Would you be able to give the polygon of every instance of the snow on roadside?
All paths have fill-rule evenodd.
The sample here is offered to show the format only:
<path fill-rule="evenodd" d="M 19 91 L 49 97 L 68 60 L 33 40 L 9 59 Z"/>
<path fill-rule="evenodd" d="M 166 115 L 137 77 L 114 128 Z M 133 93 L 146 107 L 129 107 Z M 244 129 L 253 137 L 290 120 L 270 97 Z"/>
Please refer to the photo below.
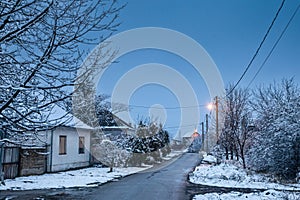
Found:
<path fill-rule="evenodd" d="M 202 195 L 197 195 L 192 199 L 195 200 L 229 200 L 233 199 L 246 200 L 258 200 L 256 199 L 265 200 L 275 199 L 278 200 L 287 200 L 285 199 L 292 200 L 299 200 L 300 198 L 300 193 L 283 192 L 279 191 L 271 190 L 266 190 L 268 191 L 254 193 L 250 193 L 246 194 L 247 193 L 234 192 L 221 194 L 215 193 L 210 193 Z"/>
<path fill-rule="evenodd" d="M 109 169 L 107 168 L 89 167 L 91 168 L 86 168 L 77 170 L 73 170 L 64 172 L 52 173 L 40 175 L 23 177 L 18 177 L 14 179 L 9 179 L 5 180 L 5 186 L 0 184 L 0 190 L 23 190 L 42 189 L 59 188 L 82 187 L 92 187 L 107 182 L 111 180 L 142 171 L 146 169 L 145 167 L 141 168 L 136 167 L 120 168 L 115 168 L 113 173 L 108 173 Z"/>
<path fill-rule="evenodd" d="M 203 155 L 203 157 L 202 162 L 207 163 L 216 163 L 217 161 L 217 160 L 214 156 L 210 155 Z"/>
<path fill-rule="evenodd" d="M 193 173 L 191 173 L 189 178 L 192 183 L 213 186 L 225 187 L 236 188 L 246 188 L 267 189 L 278 189 L 293 190 L 300 191 L 300 184 L 293 184 L 285 185 L 277 183 L 272 183 L 267 177 L 257 174 L 249 174 L 243 169 L 227 163 L 222 163 L 219 165 L 214 165 L 202 164 L 196 167 Z"/>
<path fill-rule="evenodd" d="M 183 151 L 179 151 L 173 150 L 167 155 L 165 156 L 167 157 L 163 157 L 163 160 L 170 160 L 177 157 L 177 158 L 185 152 Z"/>

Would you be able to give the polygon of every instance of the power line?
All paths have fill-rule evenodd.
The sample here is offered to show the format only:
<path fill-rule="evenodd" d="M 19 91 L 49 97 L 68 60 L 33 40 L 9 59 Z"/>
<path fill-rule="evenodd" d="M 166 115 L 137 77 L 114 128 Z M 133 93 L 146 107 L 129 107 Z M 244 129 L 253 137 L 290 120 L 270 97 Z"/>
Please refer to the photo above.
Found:
<path fill-rule="evenodd" d="M 285 2 L 285 0 L 283 0 L 279 8 L 276 13 L 275 17 L 273 18 L 272 22 L 268 28 L 266 33 L 265 34 L 256 51 L 252 58 L 248 64 L 246 68 L 241 76 L 237 82 L 234 86 L 228 93 L 227 95 L 231 94 L 235 88 L 236 88 L 243 78 L 249 69 L 252 64 L 254 60 L 258 54 L 262 46 L 270 32 L 279 14 L 282 9 L 283 6 Z"/>
<path fill-rule="evenodd" d="M 196 127 L 201 125 L 202 122 L 200 122 L 198 123 L 193 124 L 178 126 L 168 126 L 163 128 L 166 129 L 174 129 L 184 127 L 190 127 L 195 126 L 193 127 L 197 126 Z M 211 118 L 212 113 L 210 111 L 209 118 Z"/>
<path fill-rule="evenodd" d="M 164 108 L 151 106 L 137 105 L 128 105 L 128 107 L 144 108 L 149 109 L 149 108 L 156 109 L 164 109 L 168 110 L 177 109 L 194 108 L 198 108 L 207 106 L 208 105 L 201 104 L 201 105 L 185 106 L 169 107 L 162 107 Z"/>
<path fill-rule="evenodd" d="M 300 8 L 300 3 L 296 9 L 288 22 L 282 32 L 279 37 L 276 41 L 272 48 L 266 57 L 258 70 L 254 76 L 249 83 L 247 87 L 247 89 L 248 89 L 262 69 L 271 55 L 281 39 L 284 34 L 294 18 Z"/>
<path fill-rule="evenodd" d="M 177 128 L 186 127 L 197 126 L 201 124 L 202 123 L 198 123 L 194 124 L 186 125 L 178 126 L 174 126 L 164 127 L 164 129 L 173 129 Z"/>

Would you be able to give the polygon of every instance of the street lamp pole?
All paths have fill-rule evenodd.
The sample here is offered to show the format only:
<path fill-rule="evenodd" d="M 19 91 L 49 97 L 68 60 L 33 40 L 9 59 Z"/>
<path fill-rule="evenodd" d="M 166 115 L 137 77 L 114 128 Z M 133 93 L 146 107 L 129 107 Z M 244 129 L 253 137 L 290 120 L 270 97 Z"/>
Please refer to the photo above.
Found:
<path fill-rule="evenodd" d="M 205 133 L 206 139 L 206 144 L 205 142 L 206 145 L 206 149 L 205 147 L 207 153 L 208 151 L 208 115 L 207 113 L 205 117 L 206 119 L 206 135 Z"/>
<path fill-rule="evenodd" d="M 217 144 L 219 141 L 219 122 L 218 107 L 219 107 L 218 104 L 219 104 L 218 100 L 218 96 L 216 96 L 215 99 L 216 113 L 216 132 Z"/>
<path fill-rule="evenodd" d="M 213 101 L 214 101 L 214 102 L 207 105 L 207 107 L 209 110 L 213 110 L 215 106 L 215 113 L 216 127 L 215 125 L 216 131 L 216 142 L 218 145 L 219 139 L 219 100 L 218 96 L 216 96 Z"/>
<path fill-rule="evenodd" d="M 213 110 L 215 106 L 215 111 L 216 127 L 216 142 L 218 145 L 219 141 L 219 99 L 217 95 L 213 100 L 214 102 L 207 105 L 207 109 L 209 110 Z M 206 142 L 207 140 L 206 145 L 206 151 L 208 151 L 208 116 L 206 113 Z"/>
<path fill-rule="evenodd" d="M 204 139 L 205 141 L 204 134 L 204 122 L 201 122 L 202 136 L 201 141 L 202 139 L 202 144 L 201 149 L 204 150 Z"/>

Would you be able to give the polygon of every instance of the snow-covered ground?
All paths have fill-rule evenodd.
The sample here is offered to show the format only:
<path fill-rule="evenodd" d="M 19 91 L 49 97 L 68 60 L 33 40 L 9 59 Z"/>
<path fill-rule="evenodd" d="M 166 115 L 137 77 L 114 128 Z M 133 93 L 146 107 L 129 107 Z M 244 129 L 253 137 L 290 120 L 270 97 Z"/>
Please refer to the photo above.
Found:
<path fill-rule="evenodd" d="M 120 168 L 115 168 L 113 173 L 108 173 L 109 169 L 107 168 L 91 167 L 77 170 L 73 170 L 64 172 L 53 173 L 34 176 L 20 177 L 13 179 L 9 179 L 5 180 L 6 186 L 0 185 L 0 190 L 23 190 L 42 189 L 59 188 L 82 187 L 91 187 L 99 185 L 114 179 L 118 178 L 145 170 L 147 167 L 140 168 L 136 167 Z"/>
<path fill-rule="evenodd" d="M 285 192 L 272 190 L 268 190 L 263 192 L 244 194 L 246 193 L 235 192 L 220 194 L 214 193 L 210 193 L 203 195 L 197 195 L 192 199 L 195 200 L 237 200 L 235 199 L 244 200 L 272 200 L 299 200 L 300 196 L 300 193 Z"/>
<path fill-rule="evenodd" d="M 212 186 L 224 187 L 229 188 L 245 188 L 262 189 L 266 189 L 265 192 L 245 194 L 244 193 L 234 192 L 223 194 L 211 193 L 203 195 L 198 195 L 194 197 L 195 200 L 202 199 L 200 200 L 210 199 L 208 200 L 219 199 L 223 200 L 238 199 L 280 199 L 288 199 L 293 200 L 300 199 L 300 184 L 281 184 L 272 182 L 269 178 L 263 175 L 248 171 L 229 163 L 222 163 L 219 165 L 201 164 L 195 168 L 194 172 L 190 174 L 189 179 L 192 183 L 205 185 Z M 212 160 L 211 156 L 208 160 Z"/>
<path fill-rule="evenodd" d="M 5 186 L 0 184 L 0 190 L 23 190 L 42 189 L 59 188 L 82 187 L 91 187 L 99 185 L 107 182 L 117 178 L 124 177 L 124 176 L 140 172 L 151 167 L 146 165 L 142 167 L 114 168 L 114 171 L 112 173 L 108 173 L 109 169 L 107 168 L 93 167 L 76 170 L 72 170 L 64 172 L 52 173 L 40 175 L 23 177 L 18 177 L 14 179 L 5 179 Z M 162 159 L 169 160 L 180 156 L 184 152 L 180 151 L 173 151 Z"/>
<path fill-rule="evenodd" d="M 245 188 L 268 189 L 276 189 L 295 190 L 300 191 L 300 184 L 284 184 L 274 183 L 270 182 L 270 179 L 262 175 L 253 173 L 253 174 L 248 173 L 243 169 L 227 163 L 221 163 L 220 165 L 216 165 L 202 164 L 196 167 L 193 173 L 191 173 L 189 178 L 192 183 L 207 185 L 214 186 L 236 188 Z"/>

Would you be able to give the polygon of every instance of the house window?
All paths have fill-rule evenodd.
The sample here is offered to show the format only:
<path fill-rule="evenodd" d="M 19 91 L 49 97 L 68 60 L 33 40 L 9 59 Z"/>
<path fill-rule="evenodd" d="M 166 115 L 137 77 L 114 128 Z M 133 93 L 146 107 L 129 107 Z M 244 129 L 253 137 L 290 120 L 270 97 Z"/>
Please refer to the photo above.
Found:
<path fill-rule="evenodd" d="M 63 155 L 67 153 L 66 149 L 67 141 L 67 136 L 59 136 L 59 155 Z"/>
<path fill-rule="evenodd" d="M 78 150 L 79 154 L 84 154 L 85 148 L 84 146 L 85 142 L 85 138 L 83 137 L 79 137 L 79 152 Z"/>

